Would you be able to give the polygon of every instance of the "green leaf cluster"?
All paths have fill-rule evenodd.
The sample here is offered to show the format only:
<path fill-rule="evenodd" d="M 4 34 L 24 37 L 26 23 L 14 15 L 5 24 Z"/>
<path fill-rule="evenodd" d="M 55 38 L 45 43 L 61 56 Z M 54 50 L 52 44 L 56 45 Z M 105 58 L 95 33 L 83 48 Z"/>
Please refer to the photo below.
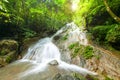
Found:
<path fill-rule="evenodd" d="M 93 35 L 95 40 L 99 42 L 100 41 L 105 41 L 105 36 L 106 38 L 107 32 L 115 25 L 110 26 L 112 25 L 108 25 L 106 26 L 97 26 L 93 28 L 91 32 L 92 32 L 92 36 Z"/>
<path fill-rule="evenodd" d="M 35 35 L 35 33 L 39 34 L 45 32 L 53 32 L 57 30 L 65 24 L 71 21 L 71 16 L 70 18 L 71 13 L 69 14 L 70 11 L 66 11 L 67 9 L 66 4 L 70 1 L 64 0 L 33 0 L 4 0 L 0 1 L 0 31 L 2 36 L 0 37 L 14 37 L 19 36 L 23 37 L 27 37 Z M 26 30 L 23 29 L 27 28 L 26 29 Z M 18 38 L 20 37 L 17 37 Z"/>
<path fill-rule="evenodd" d="M 94 55 L 93 47 L 90 46 L 86 46 L 82 54 L 82 55 L 85 59 L 89 59 L 93 57 Z"/>
<path fill-rule="evenodd" d="M 120 42 L 120 25 L 116 25 L 118 24 L 114 25 L 114 27 L 107 32 L 106 39 L 108 42 L 116 43 L 120 43 L 119 40 Z"/>

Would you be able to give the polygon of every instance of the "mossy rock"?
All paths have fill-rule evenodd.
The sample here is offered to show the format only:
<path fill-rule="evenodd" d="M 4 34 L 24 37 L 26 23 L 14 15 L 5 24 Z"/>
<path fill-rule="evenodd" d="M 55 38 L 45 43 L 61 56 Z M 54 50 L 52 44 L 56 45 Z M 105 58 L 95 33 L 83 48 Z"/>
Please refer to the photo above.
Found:
<path fill-rule="evenodd" d="M 1 49 L 8 49 L 12 51 L 13 50 L 17 50 L 18 48 L 18 43 L 14 40 L 2 40 L 1 42 L 0 40 L 0 45 Z"/>
<path fill-rule="evenodd" d="M 12 61 L 12 56 L 7 56 L 6 58 L 6 62 L 9 63 Z"/>
<path fill-rule="evenodd" d="M 3 56 L 9 53 L 11 51 L 8 49 L 3 49 L 1 50 L 0 51 L 0 55 Z"/>
<path fill-rule="evenodd" d="M 0 63 L 3 67 L 4 66 L 9 63 L 15 60 L 16 59 L 16 55 L 18 54 L 16 54 L 18 50 L 18 43 L 14 40 L 4 40 L 0 41 Z"/>

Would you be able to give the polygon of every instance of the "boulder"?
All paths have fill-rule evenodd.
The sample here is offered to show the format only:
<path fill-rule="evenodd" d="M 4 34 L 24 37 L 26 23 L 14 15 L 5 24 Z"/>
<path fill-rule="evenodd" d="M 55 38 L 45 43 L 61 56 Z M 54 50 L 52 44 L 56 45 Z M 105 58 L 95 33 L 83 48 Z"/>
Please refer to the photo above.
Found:
<path fill-rule="evenodd" d="M 49 65 L 54 66 L 59 65 L 58 61 L 56 60 L 52 60 L 54 61 L 49 62 Z"/>
<path fill-rule="evenodd" d="M 14 40 L 4 40 L 0 41 L 0 65 L 1 67 L 4 66 L 9 63 L 15 60 L 16 59 L 16 55 L 18 54 L 16 54 L 18 50 L 18 43 Z"/>

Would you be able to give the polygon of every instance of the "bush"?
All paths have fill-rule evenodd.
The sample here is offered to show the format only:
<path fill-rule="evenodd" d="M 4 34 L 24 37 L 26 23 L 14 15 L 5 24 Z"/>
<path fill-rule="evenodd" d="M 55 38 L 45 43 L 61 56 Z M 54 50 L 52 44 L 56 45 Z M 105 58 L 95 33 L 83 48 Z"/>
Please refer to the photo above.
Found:
<path fill-rule="evenodd" d="M 108 42 L 116 43 L 120 43 L 120 25 L 117 25 L 117 24 L 110 30 L 109 30 L 107 34 L 106 39 Z"/>
<path fill-rule="evenodd" d="M 23 28 L 24 33 L 23 34 L 25 38 L 30 38 L 35 36 L 36 34 L 37 33 L 27 28 Z"/>
<path fill-rule="evenodd" d="M 110 30 L 109 30 L 106 36 L 106 39 L 109 44 L 113 46 L 112 47 L 118 50 L 120 50 L 120 25 L 117 25 L 117 24 Z"/>
<path fill-rule="evenodd" d="M 97 26 L 92 29 L 92 34 L 95 40 L 98 41 L 105 41 L 105 36 L 106 38 L 107 32 L 114 26 L 109 26 L 111 25 L 107 26 Z"/>

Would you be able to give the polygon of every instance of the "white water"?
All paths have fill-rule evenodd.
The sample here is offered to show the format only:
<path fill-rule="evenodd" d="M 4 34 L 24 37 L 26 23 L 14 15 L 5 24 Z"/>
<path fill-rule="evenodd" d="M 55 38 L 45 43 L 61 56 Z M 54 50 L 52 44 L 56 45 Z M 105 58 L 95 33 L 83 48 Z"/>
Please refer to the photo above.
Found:
<path fill-rule="evenodd" d="M 52 43 L 51 38 L 43 38 L 45 39 L 40 39 L 42 40 L 38 41 L 38 43 L 37 43 L 33 46 L 28 49 L 28 53 L 23 57 L 23 60 L 31 60 L 37 63 L 47 63 L 52 60 L 60 60 L 60 53 L 57 47 Z"/>
<path fill-rule="evenodd" d="M 75 32 L 80 33 L 84 36 L 81 36 L 80 34 L 81 42 L 81 43 L 84 43 L 86 46 L 86 41 L 85 44 L 83 40 L 83 42 L 82 41 L 85 37 L 85 36 L 80 30 L 75 28 L 76 26 L 73 25 L 73 23 L 69 23 L 71 24 L 67 24 L 67 26 L 62 28 L 61 30 L 60 30 L 54 35 L 50 38 L 44 38 L 40 40 L 34 45 L 29 48 L 27 53 L 23 58 L 21 61 L 28 61 L 36 65 L 34 66 L 30 69 L 26 71 L 21 74 L 21 77 L 27 76 L 27 75 L 36 73 L 43 72 L 48 69 L 50 65 L 49 64 L 51 61 L 56 60 L 58 63 L 58 65 L 56 65 L 58 69 L 62 69 L 67 71 L 71 71 L 78 72 L 84 75 L 88 74 L 93 75 L 97 75 L 96 73 L 89 71 L 88 70 L 81 67 L 75 66 L 77 65 L 69 64 L 61 60 L 61 54 L 59 50 L 56 45 L 52 42 L 53 36 L 54 38 L 57 34 L 58 35 L 64 31 L 65 31 L 69 28 L 74 27 L 71 29 L 74 29 L 72 33 L 71 31 L 71 34 Z"/>

